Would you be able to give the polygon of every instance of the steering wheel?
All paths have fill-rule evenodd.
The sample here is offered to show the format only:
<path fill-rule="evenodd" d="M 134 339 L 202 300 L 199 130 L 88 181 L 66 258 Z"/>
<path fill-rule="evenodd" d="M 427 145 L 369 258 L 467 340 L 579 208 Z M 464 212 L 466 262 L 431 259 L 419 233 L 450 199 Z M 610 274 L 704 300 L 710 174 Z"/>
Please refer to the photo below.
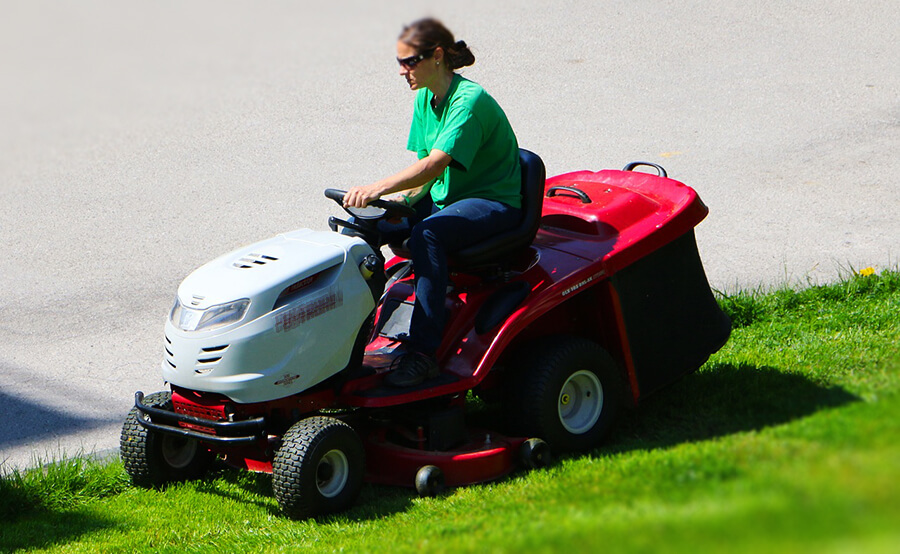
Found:
<path fill-rule="evenodd" d="M 344 208 L 343 201 L 346 191 L 335 189 L 326 189 L 324 193 L 326 197 L 336 202 L 351 215 L 360 220 L 375 220 L 383 218 L 408 217 L 416 215 L 416 211 L 412 208 L 402 203 L 380 199 L 372 201 L 364 208 Z"/>

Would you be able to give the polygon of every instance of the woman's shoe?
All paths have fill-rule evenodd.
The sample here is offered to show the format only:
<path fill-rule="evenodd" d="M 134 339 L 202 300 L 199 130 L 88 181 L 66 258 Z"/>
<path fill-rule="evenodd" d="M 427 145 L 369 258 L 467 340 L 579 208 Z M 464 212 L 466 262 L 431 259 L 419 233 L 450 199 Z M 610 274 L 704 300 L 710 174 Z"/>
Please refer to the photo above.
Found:
<path fill-rule="evenodd" d="M 440 371 L 435 358 L 419 352 L 411 351 L 398 356 L 391 365 L 391 369 L 385 378 L 385 383 L 392 387 L 403 388 L 415 386 L 422 383 L 426 380 L 437 377 Z"/>

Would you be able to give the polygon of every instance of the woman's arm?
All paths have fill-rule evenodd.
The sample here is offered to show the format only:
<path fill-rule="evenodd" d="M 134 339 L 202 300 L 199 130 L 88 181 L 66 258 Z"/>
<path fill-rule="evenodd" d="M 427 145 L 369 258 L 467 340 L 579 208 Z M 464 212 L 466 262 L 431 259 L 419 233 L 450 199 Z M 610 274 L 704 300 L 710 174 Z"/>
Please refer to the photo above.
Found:
<path fill-rule="evenodd" d="M 441 175 L 453 159 L 441 150 L 432 150 L 429 155 L 419 160 L 405 169 L 391 176 L 370 185 L 352 187 L 347 192 L 344 198 L 344 206 L 361 208 L 384 195 L 420 187 L 428 183 Z"/>

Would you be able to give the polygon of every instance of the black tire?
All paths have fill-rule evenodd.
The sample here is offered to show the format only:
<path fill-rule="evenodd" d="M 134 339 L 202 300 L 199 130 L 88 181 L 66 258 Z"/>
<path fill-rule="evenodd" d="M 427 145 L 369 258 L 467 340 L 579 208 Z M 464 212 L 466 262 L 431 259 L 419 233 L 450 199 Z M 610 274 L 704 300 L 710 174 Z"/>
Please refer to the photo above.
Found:
<path fill-rule="evenodd" d="M 439 467 L 432 465 L 427 465 L 420 468 L 417 472 L 415 479 L 415 487 L 418 494 L 422 497 L 436 497 L 443 493 L 446 489 L 445 478 L 443 472 Z"/>
<path fill-rule="evenodd" d="M 345 510 L 353 504 L 361 489 L 365 468 L 365 453 L 362 441 L 352 427 L 336 418 L 316 416 L 297 421 L 285 434 L 273 462 L 273 493 L 283 512 L 289 517 L 296 519 L 312 517 Z"/>
<path fill-rule="evenodd" d="M 513 429 L 526 436 L 541 437 L 557 452 L 586 451 L 596 447 L 611 428 L 621 404 L 622 386 L 621 372 L 613 359 L 601 346 L 585 338 L 569 336 L 557 336 L 545 338 L 521 353 L 516 364 L 508 374 L 508 385 L 505 397 L 505 412 Z"/>
<path fill-rule="evenodd" d="M 215 457 L 207 448 L 194 439 L 161 434 L 144 428 L 138 421 L 140 415 L 137 408 L 132 408 L 125 420 L 120 437 L 120 454 L 126 471 L 135 485 L 143 487 L 160 487 L 168 483 L 198 479 L 207 474 Z M 147 405 L 164 409 L 172 409 L 171 392 L 158 392 L 146 396 L 143 401 Z"/>

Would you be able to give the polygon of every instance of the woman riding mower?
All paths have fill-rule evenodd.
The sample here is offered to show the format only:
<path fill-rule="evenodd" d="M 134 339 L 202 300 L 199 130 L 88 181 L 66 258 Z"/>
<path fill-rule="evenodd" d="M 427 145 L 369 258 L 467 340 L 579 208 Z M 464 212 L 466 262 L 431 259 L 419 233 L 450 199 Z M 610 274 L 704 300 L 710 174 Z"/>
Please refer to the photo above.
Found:
<path fill-rule="evenodd" d="M 448 255 L 516 225 L 521 218 L 521 172 L 517 139 L 503 110 L 481 86 L 459 75 L 456 70 L 474 63 L 474 56 L 464 41 L 457 41 L 444 25 L 433 19 L 422 19 L 405 28 L 397 41 L 397 58 L 401 74 L 417 94 L 407 147 L 418 155 L 418 161 L 400 172 L 369 185 L 353 187 L 345 194 L 344 207 L 361 208 L 385 195 L 401 192 L 408 203 L 414 203 L 419 217 L 409 217 L 392 241 L 407 237 L 416 277 L 415 300 L 408 339 L 404 340 L 403 352 L 385 381 L 393 387 L 411 387 L 437 376 L 439 371 L 435 355 L 442 339 L 446 318 L 444 303 L 449 277 Z"/>

